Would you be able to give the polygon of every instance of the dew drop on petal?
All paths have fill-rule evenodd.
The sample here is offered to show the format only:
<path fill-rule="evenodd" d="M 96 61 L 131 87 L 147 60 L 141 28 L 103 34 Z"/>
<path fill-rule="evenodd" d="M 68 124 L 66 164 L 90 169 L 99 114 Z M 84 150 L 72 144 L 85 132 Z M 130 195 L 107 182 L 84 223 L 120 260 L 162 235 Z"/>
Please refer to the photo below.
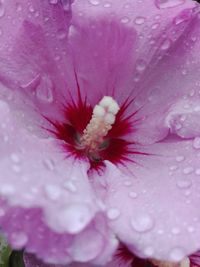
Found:
<path fill-rule="evenodd" d="M 91 219 L 92 214 L 89 207 L 87 205 L 79 203 L 75 203 L 77 204 L 73 204 L 66 206 L 66 208 L 60 211 L 57 218 L 60 224 L 61 228 L 65 229 L 67 231 L 72 234 L 75 234 L 79 232 L 88 224 Z"/>
<path fill-rule="evenodd" d="M 11 195 L 15 192 L 15 190 L 13 186 L 14 185 L 8 184 L 3 184 L 2 186 L 1 184 L 0 190 L 1 194 L 6 196 Z"/>
<path fill-rule="evenodd" d="M 120 211 L 118 209 L 114 208 L 109 208 L 111 209 L 108 209 L 107 213 L 107 217 L 111 220 L 113 220 L 117 219 L 120 215 Z"/>
<path fill-rule="evenodd" d="M 122 17 L 120 21 L 124 24 L 129 23 L 130 22 L 130 18 L 126 17 L 123 17 L 123 19 Z"/>
<path fill-rule="evenodd" d="M 104 4 L 105 9 L 106 8 L 107 8 L 111 7 L 111 3 L 107 2 Z"/>
<path fill-rule="evenodd" d="M 175 248 L 172 250 L 171 251 L 169 255 L 170 260 L 173 261 L 179 262 L 180 261 L 184 258 L 185 255 L 182 249 L 180 248 Z"/>
<path fill-rule="evenodd" d="M 190 226 L 187 228 L 187 229 L 189 233 L 193 233 L 195 231 L 194 227 Z"/>
<path fill-rule="evenodd" d="M 132 182 L 128 180 L 126 181 L 124 181 L 124 185 L 128 187 L 132 185 Z"/>
<path fill-rule="evenodd" d="M 137 17 L 136 17 L 134 22 L 135 22 L 136 25 L 140 25 L 144 24 L 144 23 L 146 19 L 145 17 L 139 16 Z"/>
<path fill-rule="evenodd" d="M 5 210 L 2 208 L 0 208 L 0 217 L 4 216 L 5 214 Z"/>
<path fill-rule="evenodd" d="M 193 172 L 194 170 L 194 168 L 192 167 L 187 167 L 183 169 L 183 173 L 185 174 L 189 174 Z"/>
<path fill-rule="evenodd" d="M 151 215 L 146 214 L 142 214 L 140 215 L 136 215 L 132 218 L 131 223 L 132 228 L 136 231 L 139 232 L 146 232 L 150 230 L 154 227 L 154 220 L 149 216 Z"/>
<path fill-rule="evenodd" d="M 15 164 L 13 165 L 12 166 L 12 170 L 16 173 L 20 173 L 21 171 L 21 167 L 19 165 Z"/>
<path fill-rule="evenodd" d="M 60 29 L 59 31 L 58 29 L 57 35 L 58 39 L 63 40 L 67 35 L 67 31 L 64 29 Z"/>
<path fill-rule="evenodd" d="M 181 189 L 185 189 L 191 187 L 192 183 L 192 181 L 188 179 L 181 179 L 177 181 L 177 186 Z"/>
<path fill-rule="evenodd" d="M 48 77 L 42 77 L 40 80 L 40 82 L 38 86 L 37 85 L 36 96 L 37 97 L 39 101 L 50 103 L 52 103 L 54 99 L 53 92 L 53 85 L 51 81 Z"/>
<path fill-rule="evenodd" d="M 66 181 L 64 184 L 64 187 L 68 190 L 73 193 L 77 192 L 77 188 L 73 182 L 69 180 L 70 181 Z"/>
<path fill-rule="evenodd" d="M 143 72 L 145 70 L 146 66 L 146 62 L 143 60 L 139 60 L 136 65 L 136 68 L 138 72 Z"/>
<path fill-rule="evenodd" d="M 57 4 L 58 2 L 58 0 L 49 0 L 49 3 L 52 4 Z"/>
<path fill-rule="evenodd" d="M 176 235 L 180 233 L 180 229 L 176 227 L 175 227 L 173 228 L 172 229 L 172 234 Z"/>
<path fill-rule="evenodd" d="M 61 190 L 59 186 L 51 184 L 47 184 L 44 189 L 47 196 L 50 200 L 55 200 L 59 198 L 61 194 Z"/>
<path fill-rule="evenodd" d="M 20 161 L 20 159 L 18 155 L 14 153 L 12 153 L 11 156 L 11 160 L 15 163 L 19 163 Z"/>
<path fill-rule="evenodd" d="M 173 165 L 168 168 L 172 171 L 173 171 L 177 170 L 178 166 L 177 165 Z"/>
<path fill-rule="evenodd" d="M 185 0 L 155 0 L 155 3 L 156 7 L 160 9 L 171 8 L 181 5 L 185 3 Z"/>
<path fill-rule="evenodd" d="M 171 42 L 171 41 L 167 39 L 162 43 L 161 48 L 161 50 L 166 50 L 170 48 Z"/>
<path fill-rule="evenodd" d="M 21 12 L 22 11 L 22 7 L 20 3 L 16 3 L 16 10 L 17 12 Z"/>
<path fill-rule="evenodd" d="M 158 23 L 154 23 L 151 28 L 152 28 L 152 30 L 158 29 L 157 28 L 161 25 Z"/>
<path fill-rule="evenodd" d="M 194 137 L 193 143 L 193 147 L 196 149 L 200 149 L 200 137 L 196 137 L 195 139 Z"/>
<path fill-rule="evenodd" d="M 198 175 L 200 175 L 200 168 L 199 168 L 195 170 L 195 174 Z"/>
<path fill-rule="evenodd" d="M 78 235 L 74 240 L 72 245 L 70 246 L 69 251 L 70 254 L 74 256 L 73 257 L 76 261 L 80 261 L 83 262 L 89 261 L 97 257 L 102 250 L 104 245 L 104 240 L 101 234 L 98 232 L 92 229 L 85 231 Z M 87 241 L 87 245 L 86 243 Z"/>
<path fill-rule="evenodd" d="M 133 198 L 137 198 L 138 194 L 135 192 L 131 191 L 129 194 L 129 197 Z"/>
<path fill-rule="evenodd" d="M 19 249 L 25 246 L 28 240 L 28 239 L 27 235 L 23 232 L 15 232 L 17 233 L 13 233 L 11 236 L 11 240 L 12 246 L 16 247 L 15 248 L 15 249 Z"/>
<path fill-rule="evenodd" d="M 185 157 L 181 155 L 179 156 L 177 156 L 176 159 L 177 162 L 181 162 L 184 161 Z"/>
<path fill-rule="evenodd" d="M 94 5 L 95 6 L 99 5 L 100 3 L 100 1 L 98 0 L 88 0 L 90 4 Z"/>
<path fill-rule="evenodd" d="M 146 247 L 144 251 L 145 255 L 148 257 L 152 257 L 154 253 L 154 251 L 153 247 L 149 246 L 150 247 Z"/>

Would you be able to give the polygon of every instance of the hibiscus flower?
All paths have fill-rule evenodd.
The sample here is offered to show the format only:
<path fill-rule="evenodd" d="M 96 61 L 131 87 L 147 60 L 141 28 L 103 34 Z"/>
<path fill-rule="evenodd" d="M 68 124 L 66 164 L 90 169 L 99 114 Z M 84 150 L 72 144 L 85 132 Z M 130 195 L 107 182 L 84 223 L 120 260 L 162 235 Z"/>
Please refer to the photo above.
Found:
<path fill-rule="evenodd" d="M 200 213 L 199 209 L 200 187 L 199 177 L 200 173 L 200 128 L 199 39 L 200 33 L 198 4 L 190 0 L 123 1 L 119 0 L 107 1 L 102 0 L 48 1 L 7 0 L 0 2 L 1 39 L 0 48 L 0 77 L 1 85 L 0 116 L 1 134 L 0 219 L 0 226 L 11 246 L 15 249 L 23 249 L 50 264 L 68 264 L 75 261 L 96 264 L 106 264 L 115 252 L 120 241 L 133 253 L 142 258 L 149 258 L 172 262 L 179 262 L 189 255 L 200 249 Z"/>

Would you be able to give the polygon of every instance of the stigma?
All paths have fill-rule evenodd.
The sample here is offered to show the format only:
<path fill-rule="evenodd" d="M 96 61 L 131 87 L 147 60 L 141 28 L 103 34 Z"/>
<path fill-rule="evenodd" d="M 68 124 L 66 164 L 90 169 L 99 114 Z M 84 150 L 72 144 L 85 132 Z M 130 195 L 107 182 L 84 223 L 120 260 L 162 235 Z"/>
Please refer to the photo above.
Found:
<path fill-rule="evenodd" d="M 105 138 L 115 122 L 117 113 L 120 109 L 118 104 L 112 97 L 108 96 L 104 96 L 101 100 L 94 108 L 92 113 L 92 117 L 83 132 L 83 134 L 80 140 L 81 145 L 84 150 L 89 154 L 98 157 L 98 151 L 99 149 L 103 149 L 106 145 Z"/>

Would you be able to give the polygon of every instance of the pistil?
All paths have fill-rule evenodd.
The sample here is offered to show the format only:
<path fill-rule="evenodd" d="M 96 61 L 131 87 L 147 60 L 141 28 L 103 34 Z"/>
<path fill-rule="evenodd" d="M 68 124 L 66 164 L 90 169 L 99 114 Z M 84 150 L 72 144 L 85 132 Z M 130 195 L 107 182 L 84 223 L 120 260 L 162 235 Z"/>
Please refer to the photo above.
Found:
<path fill-rule="evenodd" d="M 116 117 L 116 115 L 120 109 L 118 104 L 112 97 L 108 96 L 104 96 L 100 102 L 94 107 L 91 120 L 90 121 L 83 132 L 83 134 L 80 141 L 81 145 L 89 154 L 97 154 L 99 149 L 103 148 L 104 140 L 115 121 Z"/>

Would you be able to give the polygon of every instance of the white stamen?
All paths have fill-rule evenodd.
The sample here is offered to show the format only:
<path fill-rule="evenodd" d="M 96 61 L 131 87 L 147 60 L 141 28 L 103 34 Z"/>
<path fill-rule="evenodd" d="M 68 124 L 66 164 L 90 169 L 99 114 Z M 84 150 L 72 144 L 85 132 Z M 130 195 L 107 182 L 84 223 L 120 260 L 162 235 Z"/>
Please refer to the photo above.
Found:
<path fill-rule="evenodd" d="M 104 138 L 112 127 L 115 121 L 116 117 L 116 115 L 120 109 L 118 104 L 117 103 L 112 97 L 108 96 L 104 96 L 100 102 L 99 103 L 99 104 L 94 107 L 92 117 L 89 123 L 86 127 L 83 133 L 83 135 L 81 139 L 81 144 L 91 152 L 97 150 L 98 146 L 102 143 Z"/>

